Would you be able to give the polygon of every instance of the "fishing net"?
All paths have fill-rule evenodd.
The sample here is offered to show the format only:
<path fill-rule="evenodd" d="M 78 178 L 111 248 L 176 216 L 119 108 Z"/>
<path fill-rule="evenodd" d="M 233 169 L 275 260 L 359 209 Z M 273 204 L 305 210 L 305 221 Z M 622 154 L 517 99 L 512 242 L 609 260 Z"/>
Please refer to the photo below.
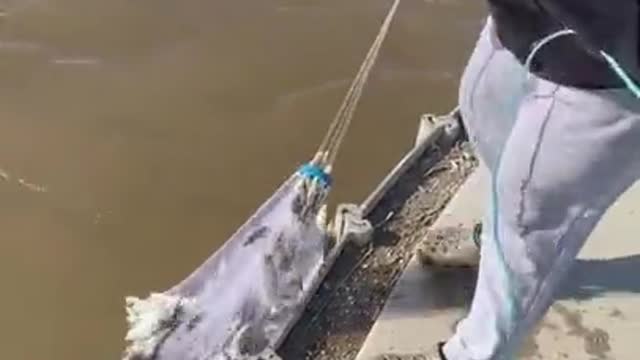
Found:
<path fill-rule="evenodd" d="M 125 359 L 266 359 L 275 357 L 274 351 L 305 304 L 304 298 L 316 286 L 327 251 L 327 235 L 318 219 L 320 209 L 329 189 L 308 177 L 297 174 L 289 179 L 221 248 L 184 281 L 165 293 L 152 295 L 147 299 L 127 298 L 130 329 L 126 339 L 130 342 Z"/>

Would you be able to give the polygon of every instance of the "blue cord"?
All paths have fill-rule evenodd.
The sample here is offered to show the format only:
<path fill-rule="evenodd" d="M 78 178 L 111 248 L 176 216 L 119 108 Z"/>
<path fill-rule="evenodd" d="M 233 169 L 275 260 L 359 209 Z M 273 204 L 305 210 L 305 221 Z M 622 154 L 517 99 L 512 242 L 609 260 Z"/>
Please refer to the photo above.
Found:
<path fill-rule="evenodd" d="M 635 97 L 640 98 L 640 87 L 634 81 L 626 72 L 618 62 L 611 56 L 604 51 L 600 51 L 601 56 L 606 60 L 610 67 L 619 78 L 619 79 L 623 81 L 626 87 Z"/>
<path fill-rule="evenodd" d="M 518 317 L 517 296 L 514 292 L 515 286 L 515 280 L 506 259 L 505 253 L 502 247 L 502 243 L 499 228 L 499 201 L 498 178 L 505 146 L 503 145 L 501 150 L 498 155 L 496 162 L 496 167 L 493 172 L 491 186 L 491 200 L 492 206 L 491 210 L 492 214 L 492 236 L 498 257 L 502 266 L 506 278 L 508 293 L 508 306 L 507 311 L 509 324 L 509 328 L 513 329 L 515 326 L 515 321 Z M 510 350 L 505 352 L 507 357 L 513 352 Z"/>

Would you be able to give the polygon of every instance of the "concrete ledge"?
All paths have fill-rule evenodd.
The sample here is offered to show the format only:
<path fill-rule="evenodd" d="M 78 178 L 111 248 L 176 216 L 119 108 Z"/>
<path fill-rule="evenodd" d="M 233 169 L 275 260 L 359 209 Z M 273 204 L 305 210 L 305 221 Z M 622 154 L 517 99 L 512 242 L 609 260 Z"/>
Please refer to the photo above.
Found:
<path fill-rule="evenodd" d="M 520 359 L 603 359 L 632 360 L 638 358 L 634 343 L 640 332 L 640 238 L 640 183 L 623 196 L 604 218 L 583 250 L 564 291 L 524 348 Z M 426 350 L 450 336 L 457 321 L 464 316 L 472 295 L 475 273 L 462 271 L 455 274 L 435 274 L 427 271 L 413 258 L 399 280 L 382 312 L 358 355 L 356 360 L 369 360 L 382 353 L 414 353 Z M 488 186 L 488 176 L 484 170 L 477 170 L 466 182 L 435 224 L 435 228 L 456 225 L 469 225 L 482 218 Z"/>

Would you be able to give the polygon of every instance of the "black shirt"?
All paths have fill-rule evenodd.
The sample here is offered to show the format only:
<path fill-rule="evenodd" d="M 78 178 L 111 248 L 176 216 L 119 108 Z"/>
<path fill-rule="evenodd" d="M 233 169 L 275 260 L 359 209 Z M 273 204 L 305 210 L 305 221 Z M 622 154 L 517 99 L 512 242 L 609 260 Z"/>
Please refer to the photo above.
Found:
<path fill-rule="evenodd" d="M 496 25 L 497 34 L 504 46 L 508 49 L 523 63 L 537 42 L 547 36 L 559 30 L 568 28 L 576 31 L 577 35 L 562 36 L 545 45 L 536 54 L 531 65 L 531 71 L 541 77 L 563 85 L 587 88 L 599 88 L 622 87 L 623 83 L 610 68 L 599 53 L 602 49 L 613 56 L 634 79 L 640 79 L 638 59 L 640 49 L 639 38 L 640 0 L 488 0 L 491 13 Z"/>

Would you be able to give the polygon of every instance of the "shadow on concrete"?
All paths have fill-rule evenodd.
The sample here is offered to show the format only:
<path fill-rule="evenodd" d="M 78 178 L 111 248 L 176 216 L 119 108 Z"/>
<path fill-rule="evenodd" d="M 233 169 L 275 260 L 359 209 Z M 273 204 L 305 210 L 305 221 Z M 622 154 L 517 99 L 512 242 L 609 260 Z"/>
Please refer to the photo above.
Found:
<path fill-rule="evenodd" d="M 408 317 L 427 317 L 438 314 L 444 311 L 466 311 L 472 299 L 477 275 L 474 270 L 456 270 L 435 272 L 425 271 L 418 263 L 413 263 L 398 283 L 390 297 L 388 305 L 383 317 L 395 318 Z"/>
<path fill-rule="evenodd" d="M 433 273 L 419 269 L 417 264 L 415 269 L 409 269 L 403 278 L 397 283 L 396 287 L 389 300 L 391 301 L 385 315 L 393 318 L 404 317 L 428 317 L 444 311 L 457 310 L 465 311 L 470 304 L 475 286 L 476 272 L 468 270 L 459 270 L 447 272 Z M 571 271 L 567 282 L 562 286 L 557 299 L 562 300 L 574 299 L 582 301 L 605 296 L 611 293 L 629 293 L 640 294 L 640 254 L 618 258 L 602 260 L 578 260 Z"/>
<path fill-rule="evenodd" d="M 582 259 L 577 261 L 570 273 L 568 279 L 558 295 L 558 299 L 567 299 L 586 300 L 604 296 L 608 293 L 633 293 L 640 294 L 640 255 L 631 255 L 612 259 L 594 260 L 588 260 Z"/>

